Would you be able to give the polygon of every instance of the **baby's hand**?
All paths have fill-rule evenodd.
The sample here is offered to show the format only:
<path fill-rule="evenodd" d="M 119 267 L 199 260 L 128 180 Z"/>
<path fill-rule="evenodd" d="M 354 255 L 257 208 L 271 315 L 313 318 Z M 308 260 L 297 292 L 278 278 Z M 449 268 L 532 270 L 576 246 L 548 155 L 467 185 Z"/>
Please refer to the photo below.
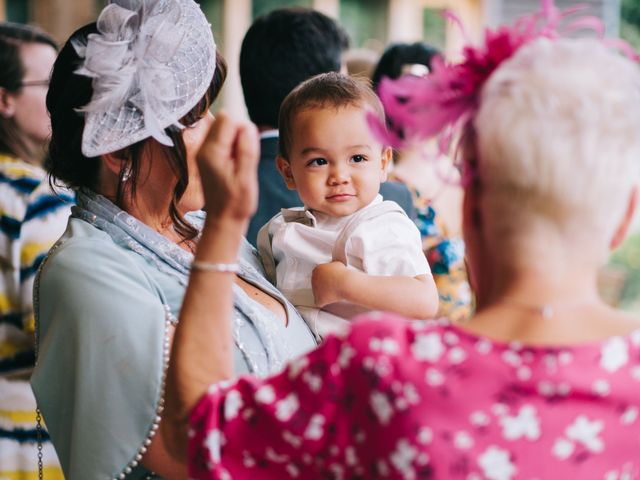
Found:
<path fill-rule="evenodd" d="M 342 263 L 338 261 L 334 261 L 329 263 L 319 265 L 312 271 L 312 287 L 314 295 L 316 307 L 321 308 L 329 304 L 337 302 L 342 300 L 341 291 L 341 284 L 347 272 L 346 266 Z"/>

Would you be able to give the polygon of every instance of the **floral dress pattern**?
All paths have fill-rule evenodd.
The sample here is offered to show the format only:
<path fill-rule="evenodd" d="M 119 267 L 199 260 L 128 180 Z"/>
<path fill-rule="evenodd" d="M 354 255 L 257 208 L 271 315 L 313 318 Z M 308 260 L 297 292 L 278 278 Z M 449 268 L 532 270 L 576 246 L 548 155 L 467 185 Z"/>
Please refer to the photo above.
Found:
<path fill-rule="evenodd" d="M 616 480 L 640 478 L 640 330 L 626 336 L 570 347 L 532 347 L 514 343 L 500 343 L 468 333 L 448 321 L 410 322 L 389 314 L 373 314 L 355 323 L 345 339 L 330 337 L 318 349 L 294 361 L 279 375 L 266 379 L 246 377 L 212 386 L 192 412 L 189 451 L 190 479 L 463 479 L 467 480 L 556 479 L 593 479 Z"/>
<path fill-rule="evenodd" d="M 420 232 L 423 246 L 423 250 L 428 261 L 439 295 L 439 316 L 447 317 L 455 322 L 460 322 L 470 318 L 473 308 L 473 298 L 468 278 L 465 262 L 465 250 L 462 238 L 448 234 L 444 225 L 428 197 L 424 196 L 407 182 L 392 172 L 389 178 L 394 181 L 402 182 L 411 192 L 416 215 L 414 221 Z"/>

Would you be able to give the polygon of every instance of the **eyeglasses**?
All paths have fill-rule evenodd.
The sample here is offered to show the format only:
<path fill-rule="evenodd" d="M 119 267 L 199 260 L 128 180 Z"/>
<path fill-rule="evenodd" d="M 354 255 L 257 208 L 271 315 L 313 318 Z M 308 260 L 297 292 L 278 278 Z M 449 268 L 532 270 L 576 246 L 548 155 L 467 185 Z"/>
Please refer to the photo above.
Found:
<path fill-rule="evenodd" d="M 45 79 L 47 80 L 39 80 L 25 81 L 21 82 L 20 87 L 40 86 L 47 87 L 48 87 L 50 82 L 49 79 Z"/>

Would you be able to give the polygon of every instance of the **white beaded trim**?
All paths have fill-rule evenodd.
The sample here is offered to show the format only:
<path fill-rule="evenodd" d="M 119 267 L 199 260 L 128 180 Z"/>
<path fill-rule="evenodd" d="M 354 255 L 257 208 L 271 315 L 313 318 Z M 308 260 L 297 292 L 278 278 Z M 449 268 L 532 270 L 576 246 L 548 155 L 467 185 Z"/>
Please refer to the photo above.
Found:
<path fill-rule="evenodd" d="M 147 452 L 147 448 L 151 443 L 158 430 L 161 419 L 161 415 L 164 409 L 164 399 L 167 370 L 169 362 L 170 352 L 169 330 L 171 326 L 175 326 L 178 321 L 171 311 L 169 305 L 163 304 L 165 312 L 165 321 L 163 347 L 163 353 L 162 351 L 163 361 L 160 391 L 160 395 L 156 409 L 156 415 L 143 443 L 134 457 L 117 477 L 113 477 L 112 480 L 124 480 L 128 474 L 130 474 L 133 468 L 137 467 L 144 454 Z M 149 476 L 148 479 L 153 478 Z"/>

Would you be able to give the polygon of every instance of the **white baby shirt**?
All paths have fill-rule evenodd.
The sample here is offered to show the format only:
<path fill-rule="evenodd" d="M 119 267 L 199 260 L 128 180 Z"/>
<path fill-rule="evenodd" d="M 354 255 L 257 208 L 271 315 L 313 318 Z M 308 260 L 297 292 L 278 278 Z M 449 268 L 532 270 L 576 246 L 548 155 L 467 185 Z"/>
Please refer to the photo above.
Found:
<path fill-rule="evenodd" d="M 347 324 L 345 318 L 367 310 L 363 308 L 335 308 L 327 310 L 340 311 L 340 317 L 315 307 L 311 281 L 312 270 L 318 265 L 336 260 L 343 261 L 346 265 L 371 275 L 392 276 L 396 275 L 413 277 L 430 274 L 430 269 L 422 249 L 420 234 L 416 226 L 395 202 L 383 201 L 379 194 L 371 204 L 349 216 L 337 217 L 307 210 L 301 207 L 282 210 L 263 227 L 258 236 L 258 248 L 268 277 L 297 308 L 315 333 L 323 338 L 328 333 L 344 330 Z"/>

